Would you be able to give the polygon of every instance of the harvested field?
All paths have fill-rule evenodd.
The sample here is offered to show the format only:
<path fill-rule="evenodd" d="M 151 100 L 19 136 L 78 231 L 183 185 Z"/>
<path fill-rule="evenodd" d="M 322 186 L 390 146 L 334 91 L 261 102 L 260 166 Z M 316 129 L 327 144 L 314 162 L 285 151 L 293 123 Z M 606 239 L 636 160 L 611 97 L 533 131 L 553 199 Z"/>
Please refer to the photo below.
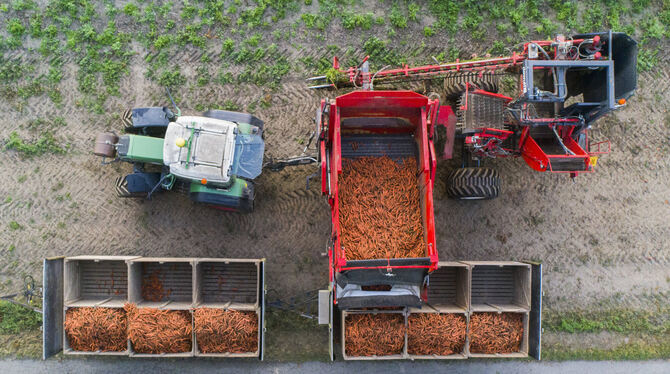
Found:
<path fill-rule="evenodd" d="M 190 311 L 176 310 L 163 310 L 152 308 L 138 308 L 133 304 L 126 304 L 124 307 L 128 315 L 128 336 L 132 343 L 132 348 L 135 353 L 153 354 L 170 353 L 178 353 L 189 352 L 192 348 L 192 323 Z"/>
<path fill-rule="evenodd" d="M 349 260 L 356 260 L 390 258 L 408 258 L 425 256 L 425 243 L 421 216 L 419 188 L 417 182 L 417 164 L 414 158 L 403 159 L 401 163 L 394 162 L 390 157 L 364 157 L 353 160 L 345 160 L 339 183 L 339 205 L 341 232 L 341 244 Z"/>
<path fill-rule="evenodd" d="M 156 194 L 152 201 L 116 198 L 115 179 L 134 170 L 122 162 L 104 166 L 91 152 L 98 131 L 124 131 L 119 116 L 128 108 L 171 105 L 164 89 L 167 85 L 184 115 L 198 115 L 210 108 L 250 112 L 266 123 L 266 157 L 280 158 L 300 155 L 314 126 L 314 114 L 320 100 L 346 94 L 348 90 L 309 90 L 304 78 L 326 73 L 335 54 L 343 67 L 356 66 L 369 54 L 373 72 L 383 67 L 443 62 L 507 54 L 514 43 L 593 30 L 631 29 L 640 43 L 638 90 L 623 108 L 597 121 L 588 138 L 611 141 L 612 153 L 599 159 L 596 172 L 575 178 L 533 171 L 522 159 L 485 160 L 482 165 L 497 169 L 502 179 L 501 197 L 490 201 L 459 201 L 446 198 L 446 181 L 450 171 L 461 166 L 459 143 L 453 160 L 438 160 L 434 190 L 436 245 L 440 260 L 541 260 L 543 264 L 543 310 L 555 316 L 554 327 L 543 334 L 543 352 L 579 349 L 574 358 L 593 357 L 593 350 L 605 350 L 614 357 L 632 358 L 629 352 L 654 341 L 666 347 L 670 341 L 665 325 L 670 314 L 658 312 L 670 295 L 670 185 L 670 94 L 670 57 L 667 52 L 669 26 L 662 21 L 670 8 L 669 2 L 588 2 L 582 1 L 468 2 L 456 12 L 450 2 L 348 2 L 332 7 L 333 2 L 227 2 L 213 11 L 208 2 L 167 2 L 82 0 L 74 8 L 62 1 L 3 1 L 0 7 L 3 47 L 0 80 L 0 108 L 6 117 L 0 135 L 2 145 L 0 199 L 2 203 L 0 281 L 1 294 L 20 293 L 23 274 L 42 279 L 42 257 L 95 254 L 167 257 L 268 257 L 267 280 L 284 300 L 327 285 L 326 259 L 321 255 L 331 234 L 329 207 L 317 188 L 305 189 L 305 179 L 318 170 L 314 165 L 289 168 L 277 173 L 263 172 L 257 182 L 255 213 L 240 216 L 198 205 L 179 193 Z M 328 356 L 328 330 L 322 326 L 297 329 L 286 321 L 288 314 L 277 314 L 265 354 L 269 360 L 320 360 Z M 653 316 L 649 341 L 618 330 L 621 324 L 602 324 L 593 317 L 620 314 Z M 25 334 L 5 333 L 5 354 L 24 352 L 31 339 L 15 339 Z M 582 315 L 589 323 L 573 334 L 573 324 L 564 324 L 564 315 Z M 351 20 L 369 12 L 382 19 L 363 25 Z M 442 82 L 433 82 L 420 92 L 442 94 Z M 655 346 L 642 357 L 668 357 Z M 34 344 L 33 357 L 41 355 L 41 344 Z M 420 8 L 411 20 L 408 7 Z"/>
<path fill-rule="evenodd" d="M 106 352 L 121 352 L 127 350 L 127 329 L 128 325 L 126 313 L 123 309 L 117 308 L 78 307 L 67 309 L 64 324 L 64 328 L 67 339 L 70 346 L 74 351 L 91 352 L 101 351 Z"/>
<path fill-rule="evenodd" d="M 408 316 L 408 325 L 407 329 L 408 341 L 408 353 L 415 355 L 436 355 L 445 356 L 463 352 L 465 344 L 467 327 L 465 315 L 459 314 L 416 313 L 415 313 Z"/>
<path fill-rule="evenodd" d="M 226 310 L 210 308 L 199 308 L 194 311 L 195 332 L 198 348 L 201 353 L 245 353 L 256 352 L 258 349 L 258 316 L 255 312 L 249 311 L 242 311 Z"/>
<path fill-rule="evenodd" d="M 379 313 L 377 314 L 352 314 L 346 316 L 345 343 L 346 354 L 353 357 L 370 356 L 382 356 L 403 354 L 405 328 L 403 315 L 396 313 Z"/>
<path fill-rule="evenodd" d="M 490 354 L 499 353 L 510 353 L 519 352 L 523 335 L 523 315 L 518 313 L 473 313 L 470 322 L 470 353 L 477 353 Z"/>

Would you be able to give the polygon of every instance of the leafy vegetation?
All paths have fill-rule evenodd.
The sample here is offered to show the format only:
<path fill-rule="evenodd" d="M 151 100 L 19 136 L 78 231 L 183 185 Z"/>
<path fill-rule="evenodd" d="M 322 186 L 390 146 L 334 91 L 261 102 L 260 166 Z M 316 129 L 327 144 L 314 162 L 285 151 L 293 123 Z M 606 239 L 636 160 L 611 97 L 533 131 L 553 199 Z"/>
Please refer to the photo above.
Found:
<path fill-rule="evenodd" d="M 38 139 L 34 140 L 25 140 L 19 136 L 17 132 L 13 131 L 10 135 L 5 144 L 5 149 L 14 150 L 18 152 L 25 157 L 30 157 L 42 155 L 47 153 L 56 154 L 62 154 L 66 153 L 68 147 L 63 147 L 60 142 L 56 139 L 51 131 L 44 131 Z"/>
<path fill-rule="evenodd" d="M 654 311 L 616 310 L 611 310 L 596 312 L 571 312 L 567 313 L 545 312 L 543 319 L 543 327 L 549 331 L 558 331 L 575 333 L 609 331 L 623 333 L 643 333 L 641 332 L 664 334 L 670 332 L 670 321 L 667 317 L 670 313 L 670 309 Z"/>
<path fill-rule="evenodd" d="M 657 343 L 650 343 L 642 341 L 638 341 L 628 344 L 621 344 L 612 349 L 592 348 L 556 347 L 543 347 L 542 352 L 542 356 L 543 360 L 554 360 L 558 361 L 573 360 L 641 360 L 664 359 L 670 356 L 670 343 L 665 342 Z"/>
<path fill-rule="evenodd" d="M 0 300 L 0 334 L 17 334 L 27 330 L 38 330 L 42 323 L 42 318 L 41 314 L 29 310 L 24 307 L 2 300 Z"/>
<path fill-rule="evenodd" d="M 118 6 L 105 0 L 48 0 L 44 3 L 27 0 L 14 0 L 0 12 L 8 36 L 0 39 L 0 96 L 9 99 L 25 99 L 46 94 L 57 105 L 63 101 L 60 83 L 65 77 L 64 61 L 70 59 L 78 65 L 75 73 L 79 90 L 85 97 L 77 102 L 94 112 L 103 113 L 108 96 L 119 95 L 120 80 L 128 73 L 131 59 L 137 52 L 131 46 L 135 41 L 145 49 L 139 52 L 150 65 L 146 76 L 158 84 L 171 86 L 250 83 L 274 88 L 287 73 L 285 67 L 295 62 L 278 60 L 283 55 L 267 36 L 270 31 L 276 42 L 285 41 L 298 50 L 303 41 L 323 41 L 330 27 L 340 27 L 351 34 L 363 29 L 368 32 L 355 46 L 372 52 L 383 60 L 372 62 L 382 65 L 426 61 L 420 52 L 426 44 L 413 46 L 413 51 L 404 56 L 394 51 L 397 47 L 411 45 L 410 36 L 417 31 L 427 37 L 460 34 L 482 42 L 490 53 L 503 54 L 506 48 L 522 40 L 610 28 L 635 34 L 641 42 L 639 65 L 641 71 L 651 70 L 658 62 L 658 48 L 652 44 L 670 36 L 670 2 L 642 0 L 621 1 L 501 0 L 486 2 L 472 0 L 454 1 L 430 0 L 426 3 L 393 0 L 387 4 L 388 13 L 382 18 L 353 0 L 321 0 L 317 2 L 293 0 L 255 0 L 250 2 L 215 0 L 190 0 L 163 2 L 152 0 L 134 0 Z M 170 67 L 169 61 L 181 51 L 190 48 L 211 51 L 217 43 L 221 49 L 221 58 L 238 67 L 223 66 L 223 73 L 210 76 L 200 69 L 193 74 L 185 74 Z M 34 64 L 6 61 L 6 52 L 21 49 L 29 39 L 37 45 L 36 56 L 42 60 Z M 435 21 L 429 26 L 422 25 L 420 21 L 428 13 Z M 289 20 L 288 14 L 299 14 L 298 19 Z M 310 71 L 314 68 L 309 62 L 301 61 Z M 356 63 L 362 56 L 350 56 Z M 35 69 L 36 65 L 46 65 L 45 69 Z M 319 66 L 318 70 L 323 72 L 329 67 Z M 453 55 L 449 49 L 442 56 Z M 321 59 L 311 57 L 316 64 Z"/>

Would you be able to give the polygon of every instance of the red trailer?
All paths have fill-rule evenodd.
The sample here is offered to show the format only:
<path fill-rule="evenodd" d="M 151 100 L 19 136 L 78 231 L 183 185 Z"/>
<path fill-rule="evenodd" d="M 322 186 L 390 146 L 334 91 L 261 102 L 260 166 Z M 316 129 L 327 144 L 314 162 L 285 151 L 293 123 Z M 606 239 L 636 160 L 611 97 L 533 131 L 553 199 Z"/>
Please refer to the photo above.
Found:
<path fill-rule="evenodd" d="M 349 291 L 353 284 L 364 287 L 403 284 L 421 285 L 426 274 L 437 268 L 438 258 L 435 242 L 435 231 L 433 207 L 433 188 L 437 158 L 433 142 L 435 127 L 438 123 L 455 123 L 455 116 L 449 106 L 440 107 L 439 100 L 433 100 L 412 91 L 355 91 L 330 101 L 323 100 L 316 119 L 320 127 L 320 151 L 322 194 L 327 195 L 331 210 L 332 226 L 331 243 L 329 248 L 330 268 L 330 281 L 339 284 L 341 292 Z M 341 242 L 339 179 L 343 169 L 343 161 L 364 157 L 384 157 L 389 157 L 396 161 L 406 157 L 415 157 L 417 162 L 416 178 L 420 193 L 420 208 L 425 248 L 423 257 L 413 258 L 382 258 L 355 260 L 348 258 L 348 252 Z M 381 301 L 367 298 L 365 303 L 395 305 L 391 300 Z M 416 303 L 420 301 L 418 286 L 411 294 Z M 402 293 L 398 297 L 407 298 L 410 294 Z M 335 290 L 335 303 L 338 303 L 338 292 Z M 354 291 L 366 292 L 358 288 Z"/>

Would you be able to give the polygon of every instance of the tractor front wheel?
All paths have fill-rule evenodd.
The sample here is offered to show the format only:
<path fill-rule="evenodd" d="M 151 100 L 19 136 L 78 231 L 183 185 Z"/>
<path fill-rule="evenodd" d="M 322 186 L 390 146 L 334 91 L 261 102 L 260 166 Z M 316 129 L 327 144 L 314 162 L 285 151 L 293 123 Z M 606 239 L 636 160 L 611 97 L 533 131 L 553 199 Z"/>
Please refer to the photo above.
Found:
<path fill-rule="evenodd" d="M 488 168 L 469 167 L 462 168 L 452 171 L 447 180 L 447 193 L 449 197 L 456 199 L 465 200 L 494 199 L 499 195 L 500 189 L 500 178 L 497 170 Z"/>

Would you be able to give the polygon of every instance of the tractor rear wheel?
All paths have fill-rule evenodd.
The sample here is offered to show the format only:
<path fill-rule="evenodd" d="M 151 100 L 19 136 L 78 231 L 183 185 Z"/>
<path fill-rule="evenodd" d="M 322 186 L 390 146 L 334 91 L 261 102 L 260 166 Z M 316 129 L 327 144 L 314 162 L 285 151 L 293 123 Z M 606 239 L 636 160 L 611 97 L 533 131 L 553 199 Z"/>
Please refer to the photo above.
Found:
<path fill-rule="evenodd" d="M 215 109 L 213 110 L 209 110 L 203 113 L 204 117 L 212 118 L 234 122 L 246 123 L 258 127 L 262 131 L 264 127 L 264 123 L 260 120 L 254 116 L 246 113 L 237 112 L 222 110 Z"/>
<path fill-rule="evenodd" d="M 447 193 L 449 197 L 462 200 L 493 199 L 499 195 L 500 189 L 500 178 L 497 170 L 489 168 L 468 167 L 455 170 L 449 175 L 447 182 Z"/>
<path fill-rule="evenodd" d="M 136 172 L 129 175 L 118 177 L 116 181 L 115 186 L 118 197 L 129 198 L 145 198 L 156 186 L 161 180 L 161 173 L 156 173 Z"/>
<path fill-rule="evenodd" d="M 122 114 L 121 120 L 123 125 L 124 131 L 129 132 L 133 132 L 134 128 L 133 127 L 132 113 L 132 109 L 126 109 Z"/>

